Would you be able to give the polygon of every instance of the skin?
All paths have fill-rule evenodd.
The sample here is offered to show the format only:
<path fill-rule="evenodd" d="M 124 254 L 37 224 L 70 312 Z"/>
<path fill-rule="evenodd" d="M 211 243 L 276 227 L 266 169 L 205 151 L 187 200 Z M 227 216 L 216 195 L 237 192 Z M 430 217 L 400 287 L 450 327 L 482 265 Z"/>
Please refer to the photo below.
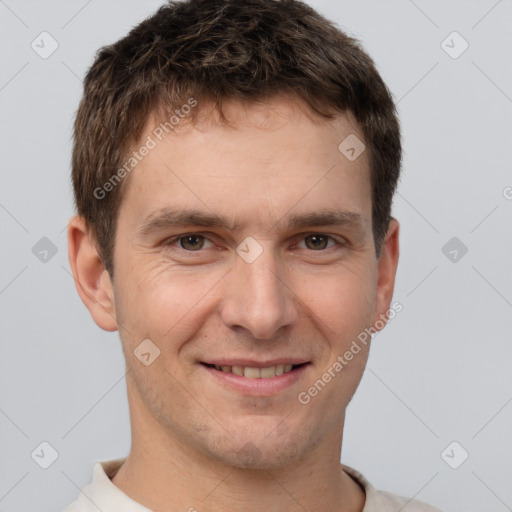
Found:
<path fill-rule="evenodd" d="M 133 444 L 126 461 L 111 481 L 129 496 L 152 510 L 245 511 L 362 511 L 365 500 L 364 492 L 340 466 L 345 411 L 361 379 L 367 361 L 369 343 L 306 406 L 297 400 L 350 346 L 354 339 L 390 309 L 399 252 L 399 223 L 392 218 L 379 259 L 376 255 L 372 233 L 370 176 L 367 151 L 351 163 L 337 148 L 350 133 L 364 139 L 351 113 L 341 114 L 333 121 L 320 121 L 290 98 L 278 96 L 266 104 L 225 103 L 225 111 L 233 126 L 222 126 L 213 112 L 194 126 L 184 123 L 149 152 L 129 177 L 119 215 L 115 244 L 113 280 L 105 271 L 92 236 L 81 217 L 71 219 L 68 234 L 70 263 L 80 296 L 97 325 L 107 331 L 119 330 L 127 366 L 126 376 Z M 288 356 L 301 357 L 310 362 L 296 383 L 272 396 L 248 396 L 223 386 L 199 362 L 221 357 L 241 357 L 260 360 Z M 142 236 L 137 230 L 152 211 L 166 207 L 179 207 L 223 215 L 242 225 L 235 230 L 191 225 L 166 227 Z M 288 216 L 334 208 L 357 213 L 362 219 L 359 229 L 346 226 L 286 227 Z M 253 263 L 247 263 L 235 250 L 248 235 L 254 238 L 264 251 Z M 133 353 L 143 339 L 149 339 L 160 349 L 160 356 L 146 367 Z M 200 236 L 187 246 L 186 239 L 168 239 L 193 233 Z M 309 236 L 315 234 L 327 236 L 317 248 Z"/>

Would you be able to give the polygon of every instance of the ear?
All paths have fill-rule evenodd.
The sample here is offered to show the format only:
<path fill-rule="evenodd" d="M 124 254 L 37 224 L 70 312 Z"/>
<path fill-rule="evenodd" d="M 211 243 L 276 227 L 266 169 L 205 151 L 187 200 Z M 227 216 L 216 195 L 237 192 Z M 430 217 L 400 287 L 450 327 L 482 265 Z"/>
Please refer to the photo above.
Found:
<path fill-rule="evenodd" d="M 83 217 L 73 216 L 68 225 L 68 256 L 73 276 L 78 293 L 82 301 L 88 309 L 95 323 L 105 331 L 114 331 L 118 329 L 116 320 L 113 287 L 108 273 L 105 268 L 96 248 L 96 243 Z"/>
<path fill-rule="evenodd" d="M 376 293 L 376 311 L 373 325 L 376 331 L 381 330 L 386 324 L 394 289 L 395 279 L 399 256 L 399 223 L 395 218 L 391 218 L 386 235 L 383 242 L 380 255 L 378 259 L 378 277 Z M 379 324 L 382 327 L 378 328 Z"/>

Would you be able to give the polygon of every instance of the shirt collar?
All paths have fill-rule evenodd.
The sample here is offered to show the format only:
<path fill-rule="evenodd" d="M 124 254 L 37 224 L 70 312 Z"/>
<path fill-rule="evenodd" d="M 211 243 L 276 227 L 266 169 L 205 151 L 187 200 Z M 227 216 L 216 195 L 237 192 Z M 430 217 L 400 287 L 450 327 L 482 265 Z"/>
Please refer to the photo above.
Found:
<path fill-rule="evenodd" d="M 95 462 L 93 470 L 93 476 L 91 486 L 91 491 L 89 494 L 90 500 L 97 506 L 90 510 L 98 510 L 108 512 L 153 512 L 132 499 L 116 486 L 115 486 L 111 480 L 127 457 L 100 462 Z"/>
<path fill-rule="evenodd" d="M 91 510 L 132 512 L 153 512 L 132 499 L 116 486 L 115 486 L 111 480 L 125 461 L 127 457 L 100 462 L 96 462 L 94 466 L 92 482 L 85 497 L 82 494 L 80 498 L 93 503 L 97 508 L 93 507 Z M 366 496 L 365 504 L 362 512 L 369 512 L 374 510 L 378 510 L 379 501 L 376 489 L 370 483 L 363 475 L 356 470 L 346 465 L 341 464 L 342 468 L 363 490 Z"/>

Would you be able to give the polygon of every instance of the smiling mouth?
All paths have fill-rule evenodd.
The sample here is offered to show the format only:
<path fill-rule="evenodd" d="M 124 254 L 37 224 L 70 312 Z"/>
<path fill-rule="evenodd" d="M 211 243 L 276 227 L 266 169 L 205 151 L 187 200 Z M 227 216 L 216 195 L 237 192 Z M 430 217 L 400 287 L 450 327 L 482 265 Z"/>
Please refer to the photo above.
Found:
<path fill-rule="evenodd" d="M 271 378 L 291 372 L 310 363 L 304 363 L 293 365 L 289 364 L 283 365 L 278 365 L 262 368 L 243 366 L 222 366 L 201 362 L 201 364 L 207 367 L 215 369 L 215 370 L 240 376 L 253 379 L 262 379 Z"/>

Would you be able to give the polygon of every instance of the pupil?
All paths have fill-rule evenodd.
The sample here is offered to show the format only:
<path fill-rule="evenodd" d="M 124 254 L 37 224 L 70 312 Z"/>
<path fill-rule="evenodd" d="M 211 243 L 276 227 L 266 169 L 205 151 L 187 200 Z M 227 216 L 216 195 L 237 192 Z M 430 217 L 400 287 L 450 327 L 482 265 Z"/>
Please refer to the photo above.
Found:
<path fill-rule="evenodd" d="M 308 237 L 314 247 L 317 248 L 325 245 L 326 238 L 324 236 L 320 235 L 311 235 Z"/>
<path fill-rule="evenodd" d="M 199 242 L 200 237 L 195 235 L 188 235 L 190 236 L 183 237 L 181 240 L 181 246 L 185 249 L 193 249 L 191 250 L 197 249 L 202 247 L 202 243 Z"/>

